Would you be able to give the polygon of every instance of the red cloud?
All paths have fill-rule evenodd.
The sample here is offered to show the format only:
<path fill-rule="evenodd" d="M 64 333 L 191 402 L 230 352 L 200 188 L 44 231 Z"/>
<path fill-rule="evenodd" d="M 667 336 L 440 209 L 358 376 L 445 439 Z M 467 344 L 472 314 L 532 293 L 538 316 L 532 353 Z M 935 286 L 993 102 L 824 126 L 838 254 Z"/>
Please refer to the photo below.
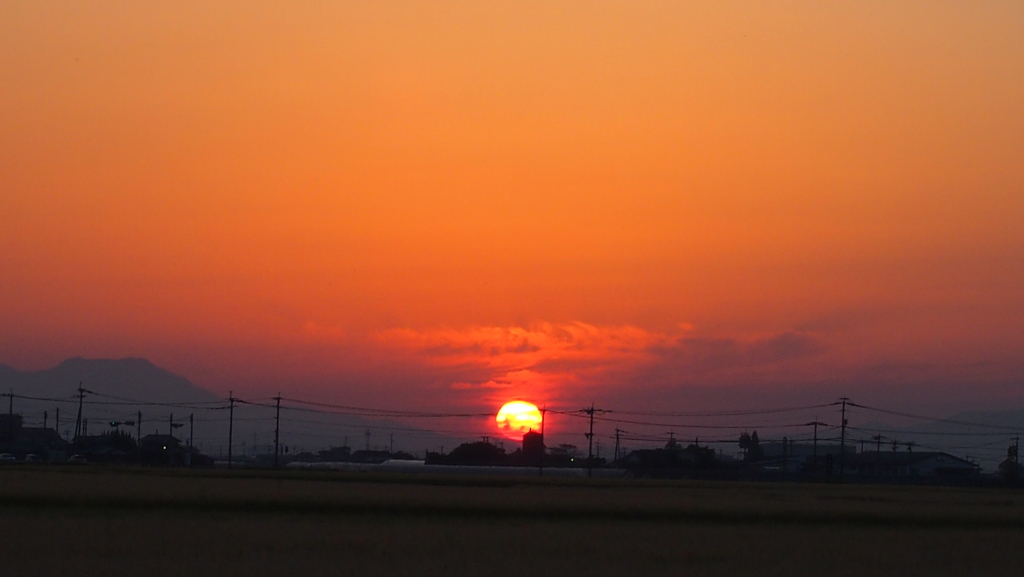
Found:
<path fill-rule="evenodd" d="M 478 382 L 456 381 L 450 387 L 462 390 L 489 390 L 496 401 L 495 392 L 539 395 L 545 397 L 558 396 L 566 387 L 603 386 L 627 386 L 639 376 L 648 381 L 684 380 L 689 376 L 720 372 L 750 371 L 786 360 L 811 355 L 821 350 L 820 345 L 808 335 L 792 333 L 743 338 L 713 338 L 689 336 L 690 325 L 681 325 L 682 334 L 668 334 L 630 326 L 597 326 L 580 322 L 564 324 L 540 323 L 530 327 L 482 327 L 417 330 L 405 328 L 379 332 L 376 338 L 386 346 L 411 352 L 430 365 L 441 369 L 472 368 L 481 369 L 486 378 Z"/>
<path fill-rule="evenodd" d="M 413 350 L 423 355 L 434 364 L 445 366 L 469 364 L 512 370 L 531 368 L 546 361 L 603 361 L 647 355 L 653 347 L 669 345 L 671 337 L 630 326 L 614 327 L 600 327 L 580 322 L 559 325 L 544 323 L 530 328 L 516 327 L 476 327 L 462 330 L 450 329 L 435 329 L 420 331 L 409 329 L 394 329 L 378 333 L 378 339 L 385 344 Z"/>

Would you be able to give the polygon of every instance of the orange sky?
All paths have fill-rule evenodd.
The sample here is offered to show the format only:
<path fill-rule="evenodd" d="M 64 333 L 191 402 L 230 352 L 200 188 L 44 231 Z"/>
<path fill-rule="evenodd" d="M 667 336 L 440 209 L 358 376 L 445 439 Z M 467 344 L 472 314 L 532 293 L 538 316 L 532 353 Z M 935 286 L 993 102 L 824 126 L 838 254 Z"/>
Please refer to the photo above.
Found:
<path fill-rule="evenodd" d="M 957 403 L 999 406 L 1024 394 L 1024 5 L 1019 2 L 694 3 L 664 2 L 373 2 L 304 2 L 301 7 L 245 2 L 1 3 L 0 28 L 0 362 L 24 369 L 47 367 L 69 356 L 144 356 L 215 391 L 292 389 L 313 395 L 383 405 L 492 405 L 512 395 L 577 405 L 598 399 L 639 404 L 761 402 L 786 390 L 828 401 L 841 391 L 881 390 L 902 402 L 905 390 Z M 769 395 L 754 400 L 734 392 L 742 385 Z"/>

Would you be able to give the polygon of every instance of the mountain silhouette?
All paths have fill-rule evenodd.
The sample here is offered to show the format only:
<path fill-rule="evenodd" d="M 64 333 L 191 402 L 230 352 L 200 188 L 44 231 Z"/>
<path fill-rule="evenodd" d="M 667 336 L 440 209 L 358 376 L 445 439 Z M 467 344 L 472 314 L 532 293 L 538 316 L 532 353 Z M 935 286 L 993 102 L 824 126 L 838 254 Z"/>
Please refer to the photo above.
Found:
<path fill-rule="evenodd" d="M 193 384 L 187 379 L 156 366 L 146 359 L 136 358 L 112 359 L 95 359 L 71 358 L 50 369 L 22 372 L 0 364 L 0 391 L 5 392 L 13 391 L 17 395 L 63 399 L 73 399 L 80 384 L 84 388 L 99 394 L 150 402 L 210 402 L 220 400 L 218 396 Z"/>
<path fill-rule="evenodd" d="M 143 425 L 120 425 L 133 434 L 171 433 L 184 441 L 194 435 L 195 444 L 209 454 L 222 457 L 226 454 L 229 423 L 228 400 L 142 358 L 104 359 L 71 358 L 50 369 L 23 372 L 0 363 L 0 393 L 14 392 L 13 412 L 23 415 L 26 426 L 46 426 L 52 428 L 59 415 L 58 432 L 67 438 L 73 435 L 79 406 L 77 392 L 79 385 L 86 390 L 82 416 L 88 423 L 88 434 L 97 434 L 114 428 L 112 423 L 132 421 Z M 349 414 L 319 413 L 289 408 L 286 403 L 281 412 L 281 445 L 289 447 L 291 452 L 310 451 L 346 444 L 354 448 L 391 448 L 393 434 L 394 448 L 420 454 L 426 449 L 435 450 L 441 446 L 454 447 L 460 440 L 402 423 L 369 419 Z M 235 455 L 273 454 L 275 415 L 274 400 L 236 402 L 234 412 L 233 445 Z M 6 412 L 9 407 L 5 401 L 0 410 Z"/>

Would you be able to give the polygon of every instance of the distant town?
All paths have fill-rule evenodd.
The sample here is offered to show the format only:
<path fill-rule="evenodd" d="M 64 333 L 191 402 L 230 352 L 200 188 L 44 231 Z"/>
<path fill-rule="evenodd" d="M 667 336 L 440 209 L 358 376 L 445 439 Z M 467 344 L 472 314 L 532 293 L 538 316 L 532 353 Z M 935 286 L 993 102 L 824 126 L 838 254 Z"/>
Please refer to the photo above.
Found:
<path fill-rule="evenodd" d="M 545 436 L 543 416 L 523 432 L 473 430 L 495 420 L 493 413 L 429 412 L 345 406 L 311 399 L 220 397 L 142 359 L 97 360 L 70 359 L 51 369 L 31 372 L 0 370 L 0 391 L 0 466 L 41 465 L 375 471 L 414 473 L 664 479 L 700 479 L 915 484 L 1014 485 L 1020 478 L 1018 413 L 968 415 L 938 418 L 869 406 L 844 398 L 812 405 L 712 412 L 647 412 L 546 407 L 543 414 L 560 419 L 558 434 Z M 897 428 L 871 416 L 893 417 L 922 424 Z"/>
<path fill-rule="evenodd" d="M 348 446 L 338 446 L 314 452 L 291 453 L 287 447 L 279 447 L 277 453 L 226 457 L 205 455 L 188 441 L 171 434 L 153 434 L 137 437 L 128 431 L 136 422 L 109 422 L 111 429 L 92 436 L 83 431 L 67 441 L 52 427 L 27 427 L 20 414 L 0 414 L 0 465 L 87 465 L 210 468 L 216 467 L 363 470 L 399 470 L 405 472 L 475 472 L 479 474 L 559 475 L 667 479 L 786 480 L 940 484 L 1016 484 L 1022 475 L 1016 445 L 1008 446 L 1006 459 L 995 473 L 983 473 L 978 464 L 942 451 L 914 451 L 912 443 L 906 447 L 877 443 L 874 447 L 858 449 L 853 445 L 844 447 L 835 443 L 761 442 L 756 431 L 739 435 L 736 442 L 743 456 L 726 456 L 697 440 L 685 443 L 671 437 L 663 447 L 628 451 L 609 459 L 589 455 L 570 443 L 547 447 L 541 432 L 526 432 L 521 445 L 510 452 L 488 439 L 461 444 L 447 452 L 428 451 L 422 456 L 399 450 L 352 449 Z"/>

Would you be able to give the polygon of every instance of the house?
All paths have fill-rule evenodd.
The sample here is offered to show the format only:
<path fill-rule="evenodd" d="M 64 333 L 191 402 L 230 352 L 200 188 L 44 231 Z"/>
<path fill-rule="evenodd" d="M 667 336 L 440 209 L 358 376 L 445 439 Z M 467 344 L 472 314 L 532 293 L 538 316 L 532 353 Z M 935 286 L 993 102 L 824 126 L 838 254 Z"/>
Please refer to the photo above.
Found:
<path fill-rule="evenodd" d="M 799 472 L 815 474 L 829 474 L 838 466 L 839 456 L 843 449 L 839 443 L 820 443 L 816 445 L 809 443 L 786 442 L 760 442 L 760 458 L 756 463 L 758 467 L 764 470 L 772 470 L 786 472 Z M 855 448 L 849 444 L 845 449 L 846 460 L 852 458 L 855 454 Z M 835 464 L 830 468 L 829 463 Z"/>
<path fill-rule="evenodd" d="M 55 429 L 38 427 L 24 427 L 21 415 L 0 414 L 0 451 L 12 453 L 22 460 L 28 454 L 38 455 L 46 462 L 64 462 L 69 455 L 69 445 Z"/>
<path fill-rule="evenodd" d="M 980 465 L 944 452 L 910 451 L 878 451 L 874 452 L 865 451 L 848 458 L 845 468 L 847 473 L 865 476 L 888 477 L 951 478 L 972 478 L 980 472 Z"/>
<path fill-rule="evenodd" d="M 839 443 L 818 443 L 816 447 L 812 443 L 790 441 L 785 443 L 779 442 L 761 442 L 760 445 L 764 458 L 775 459 L 787 458 L 800 463 L 811 462 L 816 456 L 818 460 L 823 460 L 826 455 L 833 455 L 833 459 L 838 459 L 841 447 Z M 852 456 L 856 450 L 849 444 L 846 448 L 846 456 Z"/>
<path fill-rule="evenodd" d="M 695 443 L 684 447 L 671 438 L 664 448 L 634 450 L 618 461 L 616 466 L 628 470 L 632 475 L 637 477 L 670 478 L 688 475 L 697 470 L 715 468 L 717 463 L 715 451 L 707 447 L 701 447 Z"/>
<path fill-rule="evenodd" d="M 138 452 L 136 442 L 129 434 L 122 432 L 110 432 L 99 435 L 89 436 L 78 436 L 72 441 L 75 453 L 83 456 L 91 463 L 120 464 L 136 463 L 138 459 Z"/>
<path fill-rule="evenodd" d="M 391 459 L 391 453 L 387 451 L 369 450 L 358 450 L 352 453 L 349 460 L 354 463 L 371 464 L 379 464 Z"/>
<path fill-rule="evenodd" d="M 143 464 L 165 466 L 182 466 L 186 467 L 196 465 L 195 457 L 202 457 L 193 448 L 184 446 L 176 437 L 169 435 L 152 434 L 142 437 L 140 444 L 140 451 Z"/>

